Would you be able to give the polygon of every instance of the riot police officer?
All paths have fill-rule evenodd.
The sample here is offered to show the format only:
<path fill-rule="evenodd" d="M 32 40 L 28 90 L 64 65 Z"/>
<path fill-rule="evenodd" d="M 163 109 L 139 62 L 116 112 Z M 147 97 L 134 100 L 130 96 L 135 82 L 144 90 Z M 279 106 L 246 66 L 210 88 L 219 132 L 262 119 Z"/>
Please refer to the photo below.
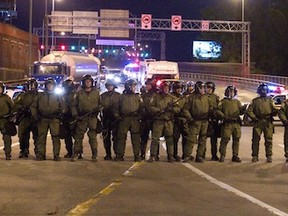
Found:
<path fill-rule="evenodd" d="M 74 145 L 74 150 L 71 161 L 75 163 L 78 157 L 82 152 L 83 148 L 83 142 L 84 136 L 87 130 L 87 132 L 92 153 L 92 163 L 97 161 L 98 148 L 97 147 L 97 134 L 96 130 L 98 121 L 97 117 L 100 111 L 102 110 L 103 106 L 99 91 L 98 89 L 93 88 L 94 81 L 91 75 L 84 75 L 82 79 L 81 84 L 82 89 L 76 93 L 75 103 L 71 110 L 73 118 L 79 120 L 76 125 L 76 129 L 74 137 L 75 140 Z"/>
<path fill-rule="evenodd" d="M 284 155 L 286 159 L 286 162 L 288 162 L 288 99 L 287 99 L 282 102 L 280 110 L 278 111 L 278 115 L 284 126 Z"/>
<path fill-rule="evenodd" d="M 141 161 L 140 152 L 140 122 L 141 114 L 143 110 L 143 101 L 139 94 L 135 93 L 136 89 L 137 82 L 132 79 L 128 79 L 124 85 L 125 89 L 122 95 L 120 95 L 119 101 L 116 107 L 115 112 L 116 119 L 119 121 L 119 126 L 117 136 L 118 141 L 117 144 L 117 150 L 116 154 L 115 161 L 123 161 L 124 159 L 126 144 L 126 140 L 128 131 L 130 131 L 131 135 L 132 147 L 133 145 L 134 161 L 136 162 Z"/>
<path fill-rule="evenodd" d="M 252 140 L 252 162 L 258 162 L 259 147 L 260 137 L 262 132 L 264 133 L 266 157 L 267 158 L 266 162 L 271 163 L 272 161 L 272 141 L 274 128 L 273 121 L 273 116 L 277 115 L 277 110 L 271 97 L 267 96 L 269 90 L 266 84 L 262 83 L 257 87 L 257 92 L 259 96 L 253 99 L 251 104 L 249 106 L 247 111 L 247 115 L 251 118 L 254 123 L 253 129 Z"/>
<path fill-rule="evenodd" d="M 237 88 L 232 85 L 226 86 L 225 93 L 224 92 L 225 97 L 219 103 L 217 113 L 220 119 L 223 119 L 223 122 L 221 130 L 221 137 L 220 148 L 219 150 L 221 155 L 219 161 L 220 162 L 224 162 L 226 154 L 226 148 L 231 136 L 233 140 L 232 145 L 232 162 L 241 162 L 241 160 L 238 156 L 239 150 L 239 143 L 241 136 L 241 122 L 240 115 L 242 115 L 246 112 L 247 105 L 242 106 L 241 102 L 236 98 L 237 94 Z"/>
<path fill-rule="evenodd" d="M 167 151 L 167 156 L 168 162 L 174 162 L 173 153 L 174 149 L 173 144 L 173 140 L 174 114 L 178 113 L 180 112 L 180 108 L 176 100 L 170 93 L 170 82 L 163 81 L 160 85 L 160 92 L 153 97 L 150 102 L 149 110 L 154 116 L 153 128 L 152 133 L 152 140 L 150 150 L 150 157 L 148 162 L 154 162 L 156 159 L 156 155 L 160 137 L 164 136 L 166 141 Z"/>
<path fill-rule="evenodd" d="M 219 101 L 219 96 L 214 93 L 215 91 L 215 83 L 209 81 L 205 83 L 206 91 L 207 95 L 210 99 L 212 106 L 212 110 L 213 108 L 212 114 L 209 120 L 209 122 L 208 129 L 209 127 L 211 131 L 209 131 L 209 128 L 207 132 L 210 132 L 209 137 L 210 137 L 211 149 L 211 153 L 212 157 L 211 160 L 214 161 L 218 161 L 219 159 L 217 155 L 217 142 L 219 126 L 218 124 L 218 120 L 214 114 L 216 111 Z"/>
<path fill-rule="evenodd" d="M 35 122 L 31 114 L 31 107 L 33 103 L 36 99 L 38 95 L 38 82 L 33 78 L 27 81 L 25 88 L 25 92 L 21 94 L 15 99 L 13 108 L 17 113 L 16 117 L 16 121 L 19 122 L 18 130 L 18 134 L 20 146 L 20 149 L 19 158 L 28 158 L 29 152 L 29 148 L 30 132 L 32 132 L 33 139 L 34 143 L 34 150 L 36 155 L 37 151 L 36 145 L 38 137 L 38 133 L 37 122 Z"/>
<path fill-rule="evenodd" d="M 117 122 L 113 111 L 117 105 L 120 97 L 120 93 L 116 92 L 115 89 L 117 86 L 113 80 L 108 79 L 105 84 L 107 91 L 105 92 L 101 95 L 103 103 L 102 119 L 103 125 L 104 130 L 103 128 L 102 134 L 103 138 L 103 142 L 106 153 L 104 160 L 112 160 L 111 145 L 111 134 L 112 136 L 113 148 L 115 155 L 116 153 L 117 132 L 118 126 L 118 122 Z"/>
<path fill-rule="evenodd" d="M 145 82 L 145 92 L 142 93 L 141 96 L 143 100 L 144 106 L 143 117 L 141 123 L 141 159 L 145 160 L 145 157 L 148 140 L 150 131 L 152 131 L 153 121 L 153 115 L 149 110 L 149 106 L 151 98 L 155 96 L 157 93 L 156 83 L 154 79 L 150 78 L 148 78 Z M 159 145 L 158 147 L 158 152 L 156 156 L 156 159 L 159 159 Z"/>
<path fill-rule="evenodd" d="M 71 128 L 71 124 L 70 123 L 74 120 L 72 114 L 71 107 L 73 107 L 75 103 L 76 95 L 75 86 L 72 80 L 70 79 L 66 79 L 62 84 L 63 90 L 64 88 L 63 99 L 67 108 L 65 111 L 63 118 L 63 124 L 66 129 L 66 132 L 64 140 L 65 142 L 65 147 L 67 151 L 67 152 L 64 156 L 64 158 L 71 158 L 73 153 L 73 137 L 75 132 L 75 128 Z"/>
<path fill-rule="evenodd" d="M 191 158 L 193 147 L 197 142 L 198 144 L 196 159 L 196 162 L 203 163 L 205 155 L 206 148 L 206 144 L 207 136 L 206 136 L 208 125 L 208 120 L 212 111 L 212 107 L 210 99 L 207 95 L 205 91 L 205 84 L 201 81 L 197 81 L 195 84 L 195 92 L 189 96 L 183 110 L 184 114 L 187 119 L 189 123 L 189 132 L 187 136 L 187 144 L 184 150 L 184 162 L 189 162 L 193 157 Z M 196 139 L 198 135 L 198 140 Z"/>
<path fill-rule="evenodd" d="M 4 145 L 4 149 L 6 158 L 6 160 L 11 160 L 11 151 L 12 151 L 11 146 L 12 142 L 11 137 L 8 132 L 7 134 L 7 129 L 5 128 L 5 124 L 7 123 L 9 115 L 11 114 L 13 103 L 11 99 L 7 94 L 6 96 L 6 88 L 5 84 L 1 81 L 0 82 L 0 130 L 3 136 Z"/>
<path fill-rule="evenodd" d="M 186 84 L 186 89 L 183 93 L 183 95 L 188 95 L 193 94 L 194 90 L 194 88 L 195 82 L 191 81 L 188 81 Z"/>
<path fill-rule="evenodd" d="M 37 97 L 34 101 L 31 107 L 32 116 L 34 117 L 35 121 L 38 121 L 38 137 L 37 144 L 36 160 L 46 160 L 46 142 L 48 130 L 50 130 L 51 136 L 52 136 L 53 150 L 54 161 L 60 161 L 61 159 L 59 155 L 60 153 L 60 146 L 61 144 L 59 135 L 60 129 L 60 120 L 62 116 L 65 111 L 65 104 L 60 95 L 55 94 L 55 90 L 57 83 L 53 78 L 47 78 L 45 81 L 45 87 L 44 92 L 39 92 Z"/>
<path fill-rule="evenodd" d="M 174 149 L 173 158 L 174 156 L 175 161 L 180 162 L 181 158 L 178 154 L 178 142 L 181 135 L 182 135 L 182 152 L 184 149 L 185 144 L 186 140 L 186 137 L 188 133 L 188 125 L 185 117 L 183 113 L 183 108 L 186 102 L 187 95 L 182 95 L 183 84 L 179 81 L 177 81 L 172 84 L 172 94 L 176 99 L 178 103 L 180 108 L 180 112 L 177 114 L 175 114 L 174 125 L 173 135 Z M 184 158 L 184 153 L 183 151 L 182 158 Z"/>

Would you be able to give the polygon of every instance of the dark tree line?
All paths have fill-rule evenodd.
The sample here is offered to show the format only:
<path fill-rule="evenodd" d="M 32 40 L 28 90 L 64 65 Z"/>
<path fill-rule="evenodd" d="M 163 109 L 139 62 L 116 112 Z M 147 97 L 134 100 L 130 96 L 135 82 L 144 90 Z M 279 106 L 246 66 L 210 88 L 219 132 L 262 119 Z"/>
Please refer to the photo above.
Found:
<path fill-rule="evenodd" d="M 255 63 L 256 72 L 277 75 L 284 75 L 288 74 L 288 0 L 245 0 L 245 21 L 251 22 L 251 62 Z M 221 42 L 223 47 L 222 57 L 221 57 L 220 61 L 227 62 L 241 62 L 241 34 L 237 33 L 201 33 L 201 39 L 214 40 Z M 232 0 L 218 0 L 213 7 L 208 7 L 202 10 L 203 19 L 216 20 L 241 20 L 241 0 L 237 0 L 237 3 L 231 3 Z"/>

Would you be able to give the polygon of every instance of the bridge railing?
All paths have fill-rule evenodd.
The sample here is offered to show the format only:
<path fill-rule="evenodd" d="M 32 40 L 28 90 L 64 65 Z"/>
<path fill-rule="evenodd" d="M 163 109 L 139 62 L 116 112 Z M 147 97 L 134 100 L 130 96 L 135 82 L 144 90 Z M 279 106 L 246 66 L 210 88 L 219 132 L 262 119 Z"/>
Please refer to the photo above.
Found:
<path fill-rule="evenodd" d="M 186 79 L 196 81 L 200 80 L 201 81 L 211 81 L 224 83 L 226 85 L 234 85 L 243 88 L 251 89 L 255 89 L 258 85 L 262 83 L 266 83 L 268 85 L 283 87 L 285 87 L 285 85 L 283 84 L 279 84 L 281 79 L 277 79 L 277 77 L 275 77 L 263 75 L 254 76 L 253 78 L 249 78 L 237 76 L 225 75 L 206 74 L 204 73 L 193 73 L 189 72 L 181 71 L 179 76 L 183 79 Z M 285 79 L 281 80 L 285 81 Z M 270 81 L 273 80 L 273 82 Z M 268 78 L 270 77 L 271 79 Z"/>

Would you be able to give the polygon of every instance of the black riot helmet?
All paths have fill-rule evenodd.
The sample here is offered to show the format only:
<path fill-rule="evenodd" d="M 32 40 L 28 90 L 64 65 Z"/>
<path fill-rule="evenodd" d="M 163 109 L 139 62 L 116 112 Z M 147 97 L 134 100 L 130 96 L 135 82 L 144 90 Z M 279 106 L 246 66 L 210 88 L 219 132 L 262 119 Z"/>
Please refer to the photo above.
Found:
<path fill-rule="evenodd" d="M 215 90 L 215 83 L 213 82 L 209 81 L 205 83 L 206 88 L 211 88 L 213 93 Z"/>
<path fill-rule="evenodd" d="M 29 91 L 36 91 L 38 87 L 38 83 L 36 79 L 33 78 L 29 79 L 26 83 L 26 90 Z"/>
<path fill-rule="evenodd" d="M 45 91 L 51 92 L 55 90 L 57 84 L 55 80 L 56 79 L 54 79 L 50 77 L 46 79 L 44 84 L 45 86 Z M 48 88 L 48 84 L 53 84 L 53 89 L 49 90 Z"/>
<path fill-rule="evenodd" d="M 125 91 L 127 93 L 134 93 L 134 92 L 132 87 L 137 85 L 137 82 L 133 79 L 130 79 L 126 80 L 126 81 L 124 85 Z"/>
<path fill-rule="evenodd" d="M 225 97 L 233 99 L 231 98 L 234 98 L 236 95 L 237 97 L 237 88 L 235 86 L 231 85 L 230 85 L 226 87 L 224 95 L 225 95 Z M 230 92 L 234 93 L 232 94 L 234 95 L 230 95 Z"/>
<path fill-rule="evenodd" d="M 63 87 L 65 92 L 67 93 L 72 92 L 75 88 L 75 86 L 72 80 L 68 79 L 67 79 L 62 83 L 62 87 Z"/>
<path fill-rule="evenodd" d="M 171 83 L 168 81 L 162 81 L 159 86 L 159 89 L 162 93 L 164 88 L 164 87 L 168 86 L 169 87 L 169 91 L 170 89 Z"/>
<path fill-rule="evenodd" d="M 6 86 L 1 80 L 0 82 L 0 86 L 2 89 L 2 90 L 1 94 L 5 94 L 6 92 Z"/>
<path fill-rule="evenodd" d="M 94 83 L 94 81 L 91 75 L 87 74 L 83 76 L 81 82 L 81 87 L 85 89 L 86 88 L 85 83 L 86 80 L 90 80 L 91 82 L 91 89 L 93 87 Z"/>
<path fill-rule="evenodd" d="M 107 88 L 109 86 L 114 86 L 112 87 L 117 88 L 117 86 L 115 82 L 113 81 L 115 80 L 109 79 L 105 82 L 105 87 Z"/>
<path fill-rule="evenodd" d="M 195 88 L 194 86 L 195 90 L 195 92 L 199 94 L 200 93 L 200 89 L 203 88 L 205 88 L 205 84 L 201 81 L 197 81 L 195 84 Z"/>
<path fill-rule="evenodd" d="M 195 83 L 194 81 L 188 81 L 186 84 L 186 88 L 190 87 L 194 87 Z"/>
<path fill-rule="evenodd" d="M 260 97 L 266 97 L 269 92 L 269 89 L 267 84 L 263 83 L 261 84 L 257 87 L 257 93 L 258 93 Z"/>
<path fill-rule="evenodd" d="M 181 82 L 179 81 L 177 81 L 173 83 L 172 86 L 172 90 L 175 91 L 177 89 L 181 89 L 182 91 L 183 87 L 183 86 Z"/>
<path fill-rule="evenodd" d="M 149 78 L 147 78 L 146 82 L 145 80 L 145 85 L 149 85 L 149 83 L 152 87 L 152 89 L 156 89 L 156 83 L 155 79 Z"/>

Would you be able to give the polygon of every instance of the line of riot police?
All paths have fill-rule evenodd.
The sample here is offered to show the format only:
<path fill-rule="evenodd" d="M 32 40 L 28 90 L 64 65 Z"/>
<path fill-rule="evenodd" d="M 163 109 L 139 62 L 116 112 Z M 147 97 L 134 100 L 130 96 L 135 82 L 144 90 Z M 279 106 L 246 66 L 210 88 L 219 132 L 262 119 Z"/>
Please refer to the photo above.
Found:
<path fill-rule="evenodd" d="M 206 157 L 206 145 L 207 137 L 210 137 L 212 161 L 225 162 L 227 144 L 232 136 L 232 162 L 241 162 L 239 155 L 239 146 L 241 135 L 241 115 L 245 114 L 253 122 L 252 155 L 252 162 L 258 162 L 260 135 L 264 133 L 267 162 L 272 162 L 272 139 L 274 127 L 272 118 L 278 114 L 285 127 L 284 141 L 285 151 L 285 157 L 288 158 L 288 102 L 284 101 L 279 112 L 275 107 L 271 98 L 267 96 L 269 87 L 262 83 L 257 89 L 258 97 L 254 99 L 247 109 L 247 104 L 243 106 L 237 98 L 237 90 L 235 86 L 228 85 L 224 93 L 224 98 L 220 101 L 218 96 L 214 93 L 216 85 L 212 82 L 204 83 L 200 81 L 194 82 L 187 82 L 185 92 L 183 83 L 179 81 L 170 82 L 165 80 L 157 87 L 155 80 L 147 79 L 141 95 L 136 92 L 137 82 L 131 78 L 124 83 L 124 92 L 120 94 L 114 90 L 118 87 L 112 80 L 108 80 L 105 84 L 107 91 L 101 94 L 98 89 L 94 87 L 94 79 L 89 75 L 85 75 L 81 82 L 81 90 L 76 90 L 72 80 L 67 80 L 63 82 L 64 95 L 55 95 L 56 81 L 49 77 L 45 82 L 45 88 L 42 93 L 37 90 L 38 85 L 36 79 L 30 79 L 26 85 L 26 91 L 18 96 L 13 102 L 5 93 L 5 85 L 0 82 L 0 128 L 3 135 L 5 156 L 7 160 L 11 160 L 11 135 L 15 135 L 8 127 L 8 122 L 13 121 L 18 123 L 18 134 L 20 146 L 19 158 L 28 158 L 30 153 L 29 148 L 30 133 L 33 133 L 35 160 L 46 160 L 46 141 L 49 130 L 52 138 L 54 161 L 60 161 L 60 139 L 64 139 L 67 152 L 64 156 L 74 162 L 82 158 L 84 135 L 87 133 L 92 154 L 91 158 L 93 162 L 97 161 L 98 151 L 97 134 L 102 132 L 103 142 L 106 154 L 104 160 L 124 161 L 127 135 L 130 130 L 135 162 L 145 160 L 150 131 L 152 138 L 148 162 L 159 161 L 159 143 L 160 137 L 165 137 L 168 162 L 180 161 L 187 162 L 194 160 L 202 164 Z M 178 143 L 182 135 L 182 155 L 180 156 L 178 150 Z M 194 145 L 198 144 L 195 159 L 192 154 Z M 218 156 L 218 140 L 221 136 Z"/>

